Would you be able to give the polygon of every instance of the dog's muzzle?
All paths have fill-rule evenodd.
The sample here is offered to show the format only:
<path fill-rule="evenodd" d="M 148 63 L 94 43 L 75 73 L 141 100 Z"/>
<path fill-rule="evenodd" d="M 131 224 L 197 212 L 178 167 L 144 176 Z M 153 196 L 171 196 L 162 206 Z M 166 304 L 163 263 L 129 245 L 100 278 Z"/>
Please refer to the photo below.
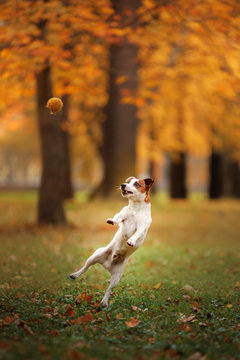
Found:
<path fill-rule="evenodd" d="M 121 187 L 122 193 L 123 196 L 129 195 L 134 193 L 133 192 L 126 190 L 126 184 L 121 184 L 120 189 Z"/>

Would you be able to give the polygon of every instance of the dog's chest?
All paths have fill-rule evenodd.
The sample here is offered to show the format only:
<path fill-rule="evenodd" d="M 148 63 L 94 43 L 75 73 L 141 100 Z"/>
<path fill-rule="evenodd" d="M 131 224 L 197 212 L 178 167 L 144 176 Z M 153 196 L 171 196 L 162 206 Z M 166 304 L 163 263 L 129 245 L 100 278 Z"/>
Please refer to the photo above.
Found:
<path fill-rule="evenodd" d="M 134 213 L 130 213 L 127 217 L 122 224 L 122 229 L 125 236 L 129 238 L 130 237 L 136 232 L 138 223 L 138 219 L 136 215 Z"/>

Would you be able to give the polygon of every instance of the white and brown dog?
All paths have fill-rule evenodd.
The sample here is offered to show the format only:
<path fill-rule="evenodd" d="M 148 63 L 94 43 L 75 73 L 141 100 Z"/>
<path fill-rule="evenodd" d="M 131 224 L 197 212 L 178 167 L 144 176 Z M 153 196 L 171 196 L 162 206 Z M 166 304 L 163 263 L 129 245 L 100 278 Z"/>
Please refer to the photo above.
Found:
<path fill-rule="evenodd" d="M 85 272 L 92 265 L 99 263 L 101 264 L 110 272 L 111 276 L 110 284 L 101 302 L 102 306 L 107 306 L 109 297 L 113 289 L 119 282 L 124 270 L 124 268 L 130 255 L 140 247 L 144 241 L 148 230 L 152 221 L 151 216 L 151 207 L 149 195 L 149 191 L 154 181 L 150 178 L 144 179 L 137 179 L 134 177 L 130 177 L 119 187 L 122 191 L 122 196 L 129 199 L 129 204 L 125 207 L 117 214 L 112 218 L 107 219 L 107 223 L 113 225 L 118 224 L 119 228 L 111 242 L 105 247 L 97 249 L 87 260 L 84 266 L 78 271 L 70 275 L 70 279 L 76 279 Z"/>

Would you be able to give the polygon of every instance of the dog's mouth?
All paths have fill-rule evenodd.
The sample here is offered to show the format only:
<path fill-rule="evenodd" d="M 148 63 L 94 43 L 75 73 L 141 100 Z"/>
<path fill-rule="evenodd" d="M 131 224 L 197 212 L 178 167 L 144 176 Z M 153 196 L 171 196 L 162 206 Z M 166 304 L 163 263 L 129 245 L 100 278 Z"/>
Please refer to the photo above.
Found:
<path fill-rule="evenodd" d="M 122 195 L 125 196 L 133 194 L 133 192 L 125 190 L 122 190 Z"/>

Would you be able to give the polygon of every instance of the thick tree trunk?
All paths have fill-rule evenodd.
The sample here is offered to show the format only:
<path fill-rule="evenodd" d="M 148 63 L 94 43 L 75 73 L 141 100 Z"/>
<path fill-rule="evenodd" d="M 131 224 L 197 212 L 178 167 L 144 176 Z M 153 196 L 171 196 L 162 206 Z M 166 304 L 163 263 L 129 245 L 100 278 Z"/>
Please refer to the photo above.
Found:
<path fill-rule="evenodd" d="M 61 114 L 60 113 L 61 119 L 61 132 L 62 136 L 63 152 L 63 164 L 62 162 L 63 170 L 63 178 L 64 184 L 63 195 L 64 199 L 71 199 L 73 196 L 73 189 L 71 175 L 71 162 L 70 141 L 70 136 L 67 125 L 68 125 L 69 100 L 69 95 L 63 95 L 62 100 L 64 105 Z"/>
<path fill-rule="evenodd" d="M 187 195 L 186 186 L 186 153 L 182 152 L 178 154 L 178 157 L 174 158 L 171 159 L 170 166 L 170 194 L 171 198 L 176 199 L 185 199 Z"/>
<path fill-rule="evenodd" d="M 39 192 L 38 213 L 38 219 L 39 223 L 51 224 L 63 224 L 66 222 L 63 208 L 64 192 L 64 169 L 63 165 L 64 161 L 63 138 L 61 128 L 61 113 L 57 113 L 56 115 L 50 115 L 46 107 L 47 100 L 52 96 L 50 66 L 47 65 L 41 72 L 36 75 L 37 89 L 37 98 L 38 120 L 41 146 L 42 166 L 42 170 L 41 183 Z"/>
<path fill-rule="evenodd" d="M 210 179 L 209 177 L 209 198 L 212 199 L 219 199 L 223 194 L 223 157 L 221 153 L 213 149 L 210 157 L 209 172 Z"/>
<path fill-rule="evenodd" d="M 136 133 L 137 123 L 136 108 L 134 104 L 122 104 L 122 95 L 134 95 L 137 87 L 137 61 L 138 47 L 135 43 L 130 43 L 126 37 L 122 39 L 116 39 L 116 42 L 110 46 L 110 62 L 109 85 L 109 97 L 106 109 L 106 119 L 103 125 L 103 145 L 101 150 L 104 166 L 104 176 L 101 184 L 95 193 L 107 196 L 111 195 L 115 192 L 116 186 L 120 185 L 127 177 L 135 175 L 136 155 Z M 130 9 L 133 18 L 141 2 L 140 0 L 112 0 L 112 4 L 116 14 L 120 16 L 124 22 L 126 9 Z M 120 83 L 116 80 L 121 77 L 126 77 L 124 83 Z M 130 27 L 135 28 L 136 24 L 132 21 Z"/>

